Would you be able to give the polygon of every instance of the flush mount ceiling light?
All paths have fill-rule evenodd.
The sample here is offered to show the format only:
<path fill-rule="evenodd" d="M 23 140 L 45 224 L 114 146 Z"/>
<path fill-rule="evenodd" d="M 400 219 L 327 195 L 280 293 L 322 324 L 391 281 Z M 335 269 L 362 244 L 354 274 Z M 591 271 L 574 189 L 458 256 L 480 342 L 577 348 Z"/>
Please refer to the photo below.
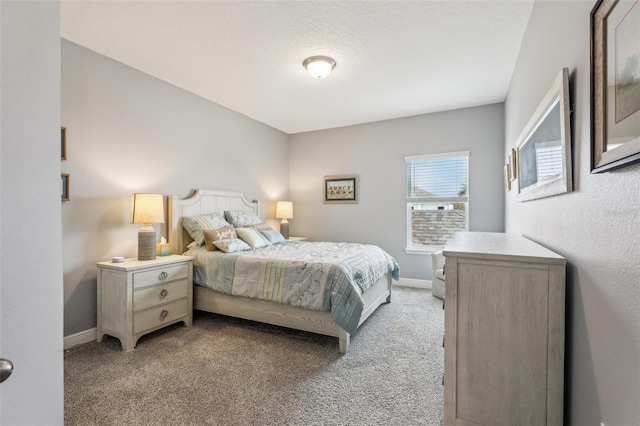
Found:
<path fill-rule="evenodd" d="M 312 77 L 320 79 L 328 76 L 336 64 L 335 60 L 329 57 L 323 56 L 313 56 L 304 60 L 303 65 L 307 70 Z"/>

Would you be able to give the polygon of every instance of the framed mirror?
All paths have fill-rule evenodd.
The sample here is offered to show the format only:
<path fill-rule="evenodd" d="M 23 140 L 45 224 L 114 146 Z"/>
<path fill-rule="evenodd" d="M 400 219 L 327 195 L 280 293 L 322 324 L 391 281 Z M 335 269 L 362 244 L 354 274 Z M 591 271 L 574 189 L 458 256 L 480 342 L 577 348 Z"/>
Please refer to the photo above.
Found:
<path fill-rule="evenodd" d="M 563 68 L 524 129 L 517 141 L 518 197 L 519 202 L 551 196 L 572 191 L 572 173 L 570 119 L 568 78 L 568 68 Z"/>

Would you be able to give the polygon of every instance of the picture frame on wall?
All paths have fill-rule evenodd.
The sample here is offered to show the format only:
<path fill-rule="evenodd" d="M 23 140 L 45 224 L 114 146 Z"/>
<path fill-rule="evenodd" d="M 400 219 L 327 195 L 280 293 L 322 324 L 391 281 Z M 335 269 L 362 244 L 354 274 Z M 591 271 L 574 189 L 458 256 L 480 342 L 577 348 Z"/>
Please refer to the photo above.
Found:
<path fill-rule="evenodd" d="M 68 174 L 63 174 L 65 173 L 61 174 L 61 200 L 64 201 L 69 201 L 70 175 Z"/>
<path fill-rule="evenodd" d="M 511 152 L 510 160 L 511 172 L 511 181 L 515 181 L 517 178 L 518 171 L 517 162 L 517 149 L 512 147 Z"/>
<path fill-rule="evenodd" d="M 61 160 L 66 160 L 67 158 L 67 152 L 66 131 L 66 127 L 61 127 Z"/>
<path fill-rule="evenodd" d="M 335 175 L 333 176 L 325 176 L 323 180 L 323 202 L 326 204 L 349 203 L 358 203 L 358 194 L 359 190 L 358 185 L 358 175 Z"/>
<path fill-rule="evenodd" d="M 591 111 L 592 115 L 591 134 L 591 173 L 604 172 L 640 161 L 640 24 L 640 3 L 636 0 L 598 0 L 591 12 Z"/>
<path fill-rule="evenodd" d="M 504 187 L 505 191 L 510 191 L 511 189 L 511 181 L 510 166 L 507 162 L 504 167 Z"/>

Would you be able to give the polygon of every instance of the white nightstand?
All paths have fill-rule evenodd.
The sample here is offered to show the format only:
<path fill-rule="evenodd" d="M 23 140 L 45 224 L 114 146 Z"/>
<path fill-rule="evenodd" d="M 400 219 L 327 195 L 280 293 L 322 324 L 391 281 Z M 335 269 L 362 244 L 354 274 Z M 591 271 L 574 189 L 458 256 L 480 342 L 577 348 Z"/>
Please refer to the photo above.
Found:
<path fill-rule="evenodd" d="M 307 237 L 298 237 L 292 236 L 288 238 L 287 241 L 306 241 L 307 239 Z"/>
<path fill-rule="evenodd" d="M 149 261 L 140 261 L 135 258 L 127 259 L 122 263 L 97 262 L 97 342 L 101 341 L 104 333 L 119 339 L 125 351 L 132 350 L 141 336 L 171 324 L 183 321 L 187 327 L 192 324 L 192 258 L 187 256 L 172 255 L 160 257 Z"/>

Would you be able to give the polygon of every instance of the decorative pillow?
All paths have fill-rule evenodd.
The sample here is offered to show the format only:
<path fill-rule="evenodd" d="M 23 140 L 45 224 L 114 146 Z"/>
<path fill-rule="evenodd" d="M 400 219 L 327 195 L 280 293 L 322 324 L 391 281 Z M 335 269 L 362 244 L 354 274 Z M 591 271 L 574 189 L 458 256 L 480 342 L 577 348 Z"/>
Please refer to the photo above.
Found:
<path fill-rule="evenodd" d="M 256 224 L 248 225 L 244 226 L 247 228 L 251 228 L 259 231 L 262 230 L 273 230 L 270 226 L 265 223 L 261 222 Z"/>
<path fill-rule="evenodd" d="M 249 228 L 236 228 L 237 235 L 252 248 L 259 248 L 267 246 L 271 244 L 269 240 L 262 236 L 257 230 Z"/>
<path fill-rule="evenodd" d="M 258 224 L 263 221 L 254 213 L 249 211 L 238 211 L 236 210 L 232 211 L 226 210 L 224 213 L 226 220 L 230 223 L 236 228 L 243 227 L 250 225 Z"/>
<path fill-rule="evenodd" d="M 229 239 L 214 241 L 213 243 L 217 248 L 226 253 L 231 253 L 241 251 L 251 250 L 251 247 L 245 243 L 245 242 L 238 238 Z"/>
<path fill-rule="evenodd" d="M 204 229 L 204 237 L 207 248 L 210 252 L 216 250 L 216 246 L 213 244 L 215 241 L 227 239 L 237 238 L 234 226 L 228 225 L 223 227 L 214 229 Z"/>
<path fill-rule="evenodd" d="M 283 235 L 279 232 L 272 229 L 268 230 L 259 230 L 260 234 L 264 237 L 272 244 L 284 243 L 286 241 Z"/>
<path fill-rule="evenodd" d="M 229 226 L 230 224 L 224 220 L 222 213 L 213 213 L 197 216 L 187 216 L 183 217 L 182 222 L 183 226 L 187 231 L 193 240 L 197 242 L 199 246 L 204 244 L 204 229 L 212 229 L 221 228 L 225 226 Z"/>

